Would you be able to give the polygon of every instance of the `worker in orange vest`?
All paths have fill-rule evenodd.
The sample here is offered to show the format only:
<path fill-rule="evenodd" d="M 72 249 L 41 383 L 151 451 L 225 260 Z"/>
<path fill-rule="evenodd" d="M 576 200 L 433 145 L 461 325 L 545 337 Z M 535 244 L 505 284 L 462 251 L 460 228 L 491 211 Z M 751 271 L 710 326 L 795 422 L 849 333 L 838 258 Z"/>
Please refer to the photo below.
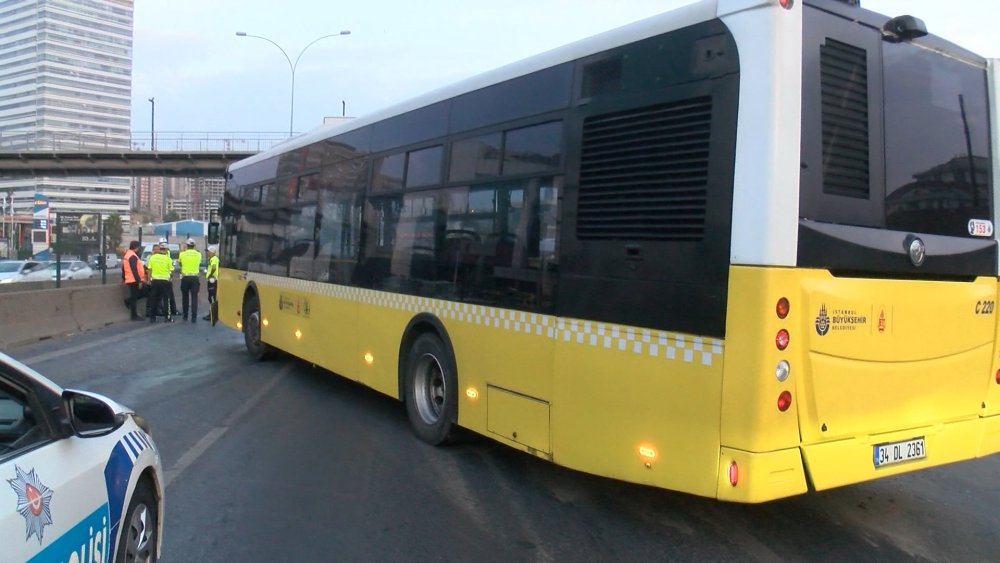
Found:
<path fill-rule="evenodd" d="M 123 280 L 128 289 L 129 295 L 127 299 L 127 303 L 130 313 L 130 319 L 135 321 L 143 319 L 137 314 L 137 302 L 140 297 L 143 285 L 146 278 L 145 268 L 136 251 L 141 247 L 139 241 L 131 241 L 128 249 L 125 253 L 122 265 L 123 273 Z"/>

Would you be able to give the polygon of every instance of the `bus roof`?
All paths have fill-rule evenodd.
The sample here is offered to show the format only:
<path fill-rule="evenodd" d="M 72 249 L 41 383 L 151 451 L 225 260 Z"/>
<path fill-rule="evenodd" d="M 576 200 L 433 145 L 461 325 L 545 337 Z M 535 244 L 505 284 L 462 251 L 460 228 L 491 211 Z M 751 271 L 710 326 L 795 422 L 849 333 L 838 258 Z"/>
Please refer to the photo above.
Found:
<path fill-rule="evenodd" d="M 238 161 L 230 166 L 230 171 L 237 170 L 280 154 L 399 115 L 512 79 L 622 45 L 708 20 L 716 17 L 718 0 L 703 0 L 571 43 L 443 87 L 345 123 L 323 125 L 272 147 L 251 157 Z M 755 4 L 766 4 L 768 0 L 757 0 Z"/>

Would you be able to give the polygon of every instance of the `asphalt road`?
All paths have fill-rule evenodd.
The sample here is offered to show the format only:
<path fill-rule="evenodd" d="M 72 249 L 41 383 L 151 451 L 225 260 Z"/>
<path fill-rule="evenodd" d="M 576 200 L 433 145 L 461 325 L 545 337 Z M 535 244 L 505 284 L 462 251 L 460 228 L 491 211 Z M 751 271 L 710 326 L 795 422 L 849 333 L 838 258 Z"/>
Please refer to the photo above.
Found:
<path fill-rule="evenodd" d="M 737 505 L 603 479 L 563 469 L 472 435 L 460 445 L 434 449 L 411 435 L 400 403 L 289 357 L 256 364 L 244 352 L 240 333 L 199 322 L 195 325 L 128 323 L 6 351 L 66 387 L 96 391 L 137 409 L 151 422 L 167 476 L 163 562 L 292 561 L 941 561 L 1000 561 L 1000 456 L 754 506 Z"/>

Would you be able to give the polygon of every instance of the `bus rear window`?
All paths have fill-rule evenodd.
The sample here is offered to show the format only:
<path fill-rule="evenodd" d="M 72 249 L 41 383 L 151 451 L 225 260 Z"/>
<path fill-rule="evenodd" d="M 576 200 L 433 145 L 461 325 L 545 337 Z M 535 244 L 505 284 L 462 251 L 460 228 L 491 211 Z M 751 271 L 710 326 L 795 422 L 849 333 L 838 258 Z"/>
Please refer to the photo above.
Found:
<path fill-rule="evenodd" d="M 886 197 L 885 202 L 886 227 L 890 229 L 969 237 L 969 224 L 971 220 L 992 221 L 991 169 L 986 75 L 983 69 L 914 45 L 884 43 L 883 50 Z"/>
<path fill-rule="evenodd" d="M 948 44 L 935 38 L 896 43 L 884 40 L 877 28 L 818 10 L 810 10 L 805 13 L 801 213 L 805 220 L 907 232 L 962 237 L 983 237 L 993 223 L 988 95 L 985 61 L 963 52 L 948 53 Z"/>

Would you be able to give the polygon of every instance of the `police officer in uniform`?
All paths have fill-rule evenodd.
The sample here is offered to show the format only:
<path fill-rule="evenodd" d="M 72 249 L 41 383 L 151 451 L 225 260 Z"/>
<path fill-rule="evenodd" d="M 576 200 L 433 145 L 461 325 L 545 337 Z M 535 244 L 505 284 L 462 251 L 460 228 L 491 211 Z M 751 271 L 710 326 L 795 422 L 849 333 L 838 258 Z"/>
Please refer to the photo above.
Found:
<path fill-rule="evenodd" d="M 190 310 L 190 319 L 193 324 L 197 319 L 198 297 L 200 286 L 199 273 L 202 256 L 200 252 L 195 249 L 195 241 L 189 238 L 186 243 L 187 249 L 181 252 L 179 256 L 181 275 L 182 310 L 184 321 L 188 320 Z"/>
<path fill-rule="evenodd" d="M 166 245 L 160 247 L 160 251 L 149 256 L 148 265 L 149 273 L 151 281 L 152 293 L 149 299 L 151 303 L 151 309 L 149 317 L 151 323 L 155 322 L 157 313 L 162 310 L 167 322 L 172 322 L 172 313 L 170 306 L 169 299 L 172 293 L 171 275 L 173 271 L 173 263 Z"/>
<path fill-rule="evenodd" d="M 209 314 L 204 317 L 204 320 L 209 320 L 214 327 L 218 319 L 217 290 L 219 263 L 219 259 L 217 256 L 217 247 L 213 245 L 208 247 L 207 252 L 209 257 L 206 272 L 207 290 L 210 309 Z"/>
<path fill-rule="evenodd" d="M 178 314 L 178 310 L 173 289 L 172 282 L 168 289 L 167 294 L 169 302 L 169 315 L 175 316 Z M 162 252 L 167 254 L 173 265 L 173 258 L 169 246 L 169 241 L 165 238 L 160 238 L 159 245 Z M 175 268 L 171 270 L 171 277 L 174 270 Z"/>

